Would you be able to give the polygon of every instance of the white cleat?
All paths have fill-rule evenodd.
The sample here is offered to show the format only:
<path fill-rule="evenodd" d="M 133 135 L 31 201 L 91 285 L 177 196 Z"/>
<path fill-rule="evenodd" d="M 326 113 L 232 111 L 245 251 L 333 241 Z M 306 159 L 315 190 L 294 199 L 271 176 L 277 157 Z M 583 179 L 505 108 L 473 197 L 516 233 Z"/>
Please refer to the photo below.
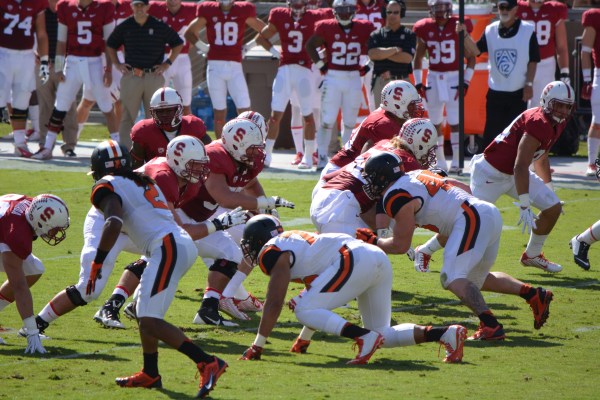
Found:
<path fill-rule="evenodd" d="M 31 158 L 34 154 L 31 152 L 26 144 L 23 145 L 15 145 L 15 147 L 14 154 L 17 156 L 27 158 Z"/>
<path fill-rule="evenodd" d="M 41 160 L 48 160 L 52 159 L 52 149 L 42 148 L 40 150 L 31 156 L 32 159 Z"/>
<path fill-rule="evenodd" d="M 547 272 L 556 273 L 562 271 L 562 266 L 556 263 L 550 261 L 546 259 L 542 252 L 539 256 L 532 257 L 528 257 L 524 251 L 522 255 L 520 261 L 523 266 L 529 267 L 533 267 L 541 269 Z"/>
<path fill-rule="evenodd" d="M 592 177 L 596 176 L 596 168 L 595 164 L 589 164 L 586 170 L 585 176 Z"/>
<path fill-rule="evenodd" d="M 122 329 L 126 329 L 125 325 L 120 322 L 119 313 L 112 309 L 108 308 L 102 307 L 96 313 L 93 318 L 97 322 L 107 328 Z"/>
<path fill-rule="evenodd" d="M 414 250 L 414 267 L 417 272 L 429 272 L 429 267 L 431 259 L 431 255 L 429 255 L 421 251 L 421 246 L 417 246 Z"/>
<path fill-rule="evenodd" d="M 194 324 L 203 325 L 209 325 L 220 326 L 233 327 L 240 326 L 236 323 L 228 320 L 223 319 L 217 312 L 216 316 L 212 315 L 204 314 L 201 317 L 200 313 L 197 313 L 194 318 L 193 321 Z"/>
<path fill-rule="evenodd" d="M 230 297 L 221 297 L 219 301 L 219 310 L 226 314 L 235 319 L 242 320 L 250 320 L 250 317 L 238 308 L 234 302 L 234 299 Z"/>
<path fill-rule="evenodd" d="M 440 344 L 445 346 L 446 356 L 443 361 L 447 363 L 454 363 L 461 362 L 463 357 L 464 343 L 467 337 L 467 329 L 460 325 L 451 325 L 440 339 Z"/>
<path fill-rule="evenodd" d="M 358 353 L 355 359 L 346 362 L 350 365 L 367 364 L 370 359 L 377 349 L 379 349 L 384 342 L 384 337 L 380 334 L 374 331 L 370 331 L 370 332 L 360 337 L 355 338 L 355 346 L 358 346 Z"/>
<path fill-rule="evenodd" d="M 234 302 L 238 308 L 242 311 L 247 312 L 259 312 L 263 310 L 263 303 L 257 298 L 250 293 L 247 298 L 242 300 L 234 299 Z"/>

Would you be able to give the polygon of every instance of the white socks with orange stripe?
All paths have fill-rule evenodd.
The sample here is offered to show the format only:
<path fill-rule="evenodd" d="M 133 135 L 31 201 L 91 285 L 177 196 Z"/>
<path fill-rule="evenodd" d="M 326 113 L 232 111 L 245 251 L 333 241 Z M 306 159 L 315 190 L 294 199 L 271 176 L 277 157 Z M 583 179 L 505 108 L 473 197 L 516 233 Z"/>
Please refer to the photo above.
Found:
<path fill-rule="evenodd" d="M 595 223 L 589 228 L 577 236 L 577 240 L 584 242 L 588 244 L 592 244 L 599 240 L 600 240 L 600 221 L 598 221 Z"/>
<path fill-rule="evenodd" d="M 408 346 L 415 345 L 416 341 L 414 336 L 415 324 L 409 323 L 404 323 L 402 324 L 386 328 L 381 332 L 385 339 L 382 347 L 386 348 Z"/>

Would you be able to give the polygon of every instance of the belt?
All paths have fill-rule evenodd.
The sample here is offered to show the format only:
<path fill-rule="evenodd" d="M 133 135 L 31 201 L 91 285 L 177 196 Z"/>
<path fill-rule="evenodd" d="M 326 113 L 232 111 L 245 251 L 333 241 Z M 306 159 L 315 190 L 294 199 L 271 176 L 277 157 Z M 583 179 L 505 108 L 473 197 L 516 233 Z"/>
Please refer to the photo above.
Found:
<path fill-rule="evenodd" d="M 391 75 L 390 73 L 389 78 L 391 80 L 404 80 L 408 79 L 408 76 L 396 75 Z M 381 78 L 382 78 L 381 74 L 376 77 Z"/>
<path fill-rule="evenodd" d="M 130 71 L 132 71 L 133 75 L 138 77 L 142 77 L 147 73 L 153 73 L 154 71 L 154 67 L 150 68 L 138 68 L 132 67 L 134 68 L 129 68 Z"/>

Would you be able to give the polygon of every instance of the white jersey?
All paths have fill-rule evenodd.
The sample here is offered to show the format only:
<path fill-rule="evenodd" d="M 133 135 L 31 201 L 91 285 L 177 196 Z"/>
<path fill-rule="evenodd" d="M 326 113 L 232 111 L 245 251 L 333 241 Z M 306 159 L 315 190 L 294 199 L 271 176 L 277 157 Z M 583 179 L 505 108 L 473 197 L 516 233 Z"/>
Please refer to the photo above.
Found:
<path fill-rule="evenodd" d="M 154 184 L 149 184 L 144 187 L 130 179 L 119 176 L 108 175 L 96 182 L 92 192 L 91 199 L 96 207 L 104 196 L 111 192 L 117 194 L 121 199 L 123 211 L 123 224 L 122 231 L 127 234 L 133 243 L 148 256 L 155 246 L 161 244 L 162 238 L 168 234 L 180 230 L 174 219 L 171 211 L 168 207 L 166 199 L 158 186 Z"/>
<path fill-rule="evenodd" d="M 455 224 L 455 220 L 466 212 L 465 208 L 479 200 L 458 187 L 453 185 L 445 179 L 438 175 L 426 170 L 416 170 L 408 173 L 400 178 L 387 190 L 382 199 L 385 212 L 392 218 L 404 205 L 415 198 L 420 199 L 422 206 L 415 215 L 417 225 L 424 228 L 449 236 Z"/>
<path fill-rule="evenodd" d="M 340 251 L 344 245 L 358 240 L 353 237 L 345 234 L 335 233 L 319 234 L 302 231 L 286 231 L 266 243 L 259 255 L 259 265 L 265 274 L 269 275 L 271 269 L 274 264 L 269 262 L 270 257 L 275 253 L 277 258 L 280 253 L 285 251 L 290 252 L 293 257 L 291 271 L 291 280 L 297 282 L 303 282 L 308 284 L 312 281 L 334 263 L 339 263 L 342 255 Z"/>
<path fill-rule="evenodd" d="M 499 20 L 487 26 L 485 32 L 487 42 L 489 58 L 489 76 L 488 83 L 490 88 L 497 91 L 512 92 L 522 89 L 525 85 L 527 66 L 529 62 L 529 45 L 531 36 L 535 34 L 533 24 L 528 22 L 522 21 L 517 34 L 509 38 L 501 38 L 498 33 L 499 27 Z"/>

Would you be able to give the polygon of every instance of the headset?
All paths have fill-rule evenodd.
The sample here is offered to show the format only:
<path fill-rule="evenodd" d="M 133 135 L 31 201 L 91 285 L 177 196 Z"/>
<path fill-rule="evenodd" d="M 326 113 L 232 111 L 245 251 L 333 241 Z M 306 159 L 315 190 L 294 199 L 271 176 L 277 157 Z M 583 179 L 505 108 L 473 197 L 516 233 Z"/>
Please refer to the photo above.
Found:
<path fill-rule="evenodd" d="M 388 0 L 390 1 L 385 0 L 383 5 L 381 9 L 381 15 L 384 20 L 386 19 L 386 11 L 387 5 L 394 3 L 399 4 L 400 6 L 400 17 L 403 18 L 405 17 L 407 8 L 406 5 L 405 0 Z"/>

